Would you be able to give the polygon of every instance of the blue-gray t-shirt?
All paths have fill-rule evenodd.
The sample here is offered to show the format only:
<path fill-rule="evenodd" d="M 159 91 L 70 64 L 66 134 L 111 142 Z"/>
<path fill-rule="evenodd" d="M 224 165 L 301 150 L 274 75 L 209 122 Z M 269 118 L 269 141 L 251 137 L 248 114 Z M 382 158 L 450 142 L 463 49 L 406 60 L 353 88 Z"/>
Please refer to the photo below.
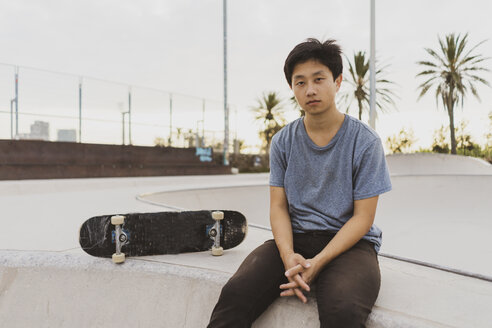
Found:
<path fill-rule="evenodd" d="M 289 212 L 294 233 L 301 233 L 311 231 L 338 231 L 353 215 L 354 201 L 373 197 L 391 190 L 391 182 L 381 141 L 378 135 L 366 125 L 349 115 L 345 115 L 343 124 L 327 146 L 319 147 L 308 137 L 302 117 L 288 124 L 273 137 L 270 152 L 270 186 L 283 187 L 287 196 Z M 362 238 L 374 243 L 375 251 L 379 252 L 382 240 L 382 231 L 373 224 L 369 232 Z"/>

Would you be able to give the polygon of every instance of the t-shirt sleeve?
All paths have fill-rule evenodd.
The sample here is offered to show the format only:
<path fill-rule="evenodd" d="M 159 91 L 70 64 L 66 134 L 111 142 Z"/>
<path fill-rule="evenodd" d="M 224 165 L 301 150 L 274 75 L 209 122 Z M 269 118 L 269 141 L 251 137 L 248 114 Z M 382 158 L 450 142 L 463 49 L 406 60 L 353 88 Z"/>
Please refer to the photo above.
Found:
<path fill-rule="evenodd" d="M 270 186 L 284 187 L 284 182 L 285 174 L 287 167 L 285 156 L 285 151 L 280 147 L 279 142 L 277 135 L 276 134 L 272 140 L 270 151 L 270 183 L 269 181 Z"/>
<path fill-rule="evenodd" d="M 380 139 L 378 138 L 371 143 L 360 155 L 355 161 L 353 177 L 353 192 L 354 200 L 364 199 L 373 197 L 389 191 L 392 189 L 389 172 L 386 161 L 383 148 Z"/>

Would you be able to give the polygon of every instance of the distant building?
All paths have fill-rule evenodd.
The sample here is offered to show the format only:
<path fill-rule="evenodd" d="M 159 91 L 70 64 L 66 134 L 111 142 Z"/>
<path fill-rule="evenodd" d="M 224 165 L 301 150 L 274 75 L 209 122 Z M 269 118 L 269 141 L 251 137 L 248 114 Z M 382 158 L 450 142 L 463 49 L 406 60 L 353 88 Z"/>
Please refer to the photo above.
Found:
<path fill-rule="evenodd" d="M 57 132 L 57 141 L 66 142 L 77 142 L 77 134 L 75 129 L 59 129 Z"/>
<path fill-rule="evenodd" d="M 41 140 L 49 141 L 50 137 L 49 136 L 49 123 L 47 122 L 40 121 L 36 121 L 30 127 L 31 131 L 30 135 L 30 139 Z"/>
<path fill-rule="evenodd" d="M 30 127 L 30 133 L 20 133 L 17 137 L 18 139 L 22 139 L 41 140 L 49 141 L 50 137 L 49 136 L 49 123 L 47 122 L 39 121 L 35 121 Z"/>

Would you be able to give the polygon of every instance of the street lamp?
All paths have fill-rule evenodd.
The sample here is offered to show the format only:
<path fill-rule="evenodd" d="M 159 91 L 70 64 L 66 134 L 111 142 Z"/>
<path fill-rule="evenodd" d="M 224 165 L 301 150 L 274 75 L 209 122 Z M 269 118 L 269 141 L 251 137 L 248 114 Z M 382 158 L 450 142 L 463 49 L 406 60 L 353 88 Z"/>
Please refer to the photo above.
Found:
<path fill-rule="evenodd" d="M 376 130 L 376 82 L 375 59 L 375 0 L 371 0 L 370 3 L 371 8 L 370 9 L 370 117 L 369 122 L 372 129 Z"/>
<path fill-rule="evenodd" d="M 229 163 L 228 158 L 229 136 L 229 111 L 227 93 L 227 0 L 223 0 L 223 49 L 224 55 L 223 59 L 224 63 L 224 107 L 224 130 L 223 165 L 228 167 Z"/>

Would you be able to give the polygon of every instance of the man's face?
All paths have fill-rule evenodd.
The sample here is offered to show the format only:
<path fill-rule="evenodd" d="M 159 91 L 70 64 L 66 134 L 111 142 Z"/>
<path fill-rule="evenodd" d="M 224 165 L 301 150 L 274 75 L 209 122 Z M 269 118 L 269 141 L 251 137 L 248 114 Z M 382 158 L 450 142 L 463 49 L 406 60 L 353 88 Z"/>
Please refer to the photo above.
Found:
<path fill-rule="evenodd" d="M 332 73 L 328 67 L 315 60 L 311 60 L 296 65 L 293 72 L 291 89 L 293 90 L 296 99 L 303 110 L 310 115 L 319 115 L 328 111 L 332 108 L 336 108 L 335 103 L 335 97 L 340 87 L 342 76 L 341 74 L 334 82 Z"/>

